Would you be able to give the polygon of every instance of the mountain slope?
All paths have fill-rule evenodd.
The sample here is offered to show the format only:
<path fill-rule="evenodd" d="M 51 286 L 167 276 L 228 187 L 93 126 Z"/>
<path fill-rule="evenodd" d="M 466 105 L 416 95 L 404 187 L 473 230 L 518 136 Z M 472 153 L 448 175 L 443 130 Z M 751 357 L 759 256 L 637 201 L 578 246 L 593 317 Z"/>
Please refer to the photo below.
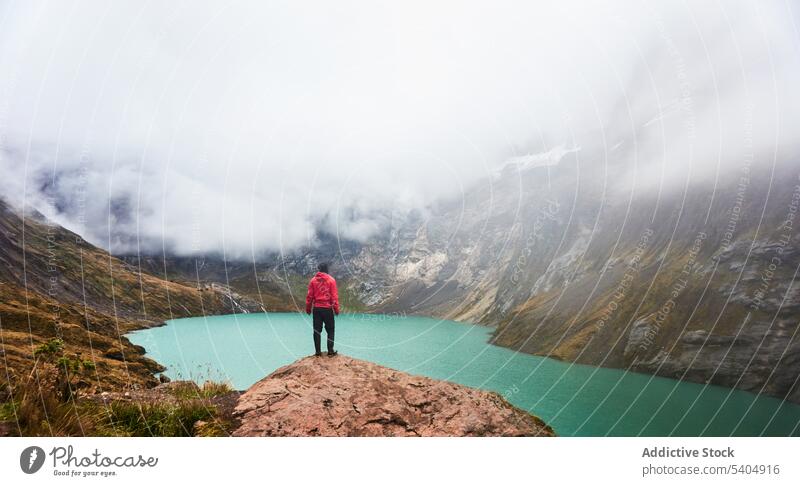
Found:
<path fill-rule="evenodd" d="M 96 370 L 90 386 L 98 388 L 148 385 L 157 382 L 151 373 L 160 369 L 160 365 L 143 356 L 144 350 L 131 344 L 122 334 L 134 329 L 158 324 L 169 318 L 231 312 L 236 306 L 226 293 L 214 290 L 204 291 L 180 283 L 168 281 L 138 270 L 106 252 L 83 241 L 78 235 L 50 222 L 34 211 L 26 215 L 0 201 L 0 341 L 6 374 L 3 381 L 15 382 L 26 377 L 32 371 L 35 348 L 53 338 L 64 339 L 66 356 L 78 355 L 95 363 Z"/>
<path fill-rule="evenodd" d="M 798 167 L 788 162 L 757 171 L 745 166 L 738 172 L 722 173 L 716 181 L 687 183 L 663 188 L 627 180 L 625 169 L 570 155 L 557 166 L 509 171 L 465 193 L 461 199 L 438 205 L 424 218 L 410 219 L 363 248 L 347 265 L 352 274 L 349 281 L 384 312 L 409 312 L 495 325 L 494 342 L 505 347 L 565 360 L 626 369 L 762 392 L 799 402 L 800 342 L 797 334 L 800 297 L 794 278 L 800 263 L 796 214 L 800 197 Z"/>

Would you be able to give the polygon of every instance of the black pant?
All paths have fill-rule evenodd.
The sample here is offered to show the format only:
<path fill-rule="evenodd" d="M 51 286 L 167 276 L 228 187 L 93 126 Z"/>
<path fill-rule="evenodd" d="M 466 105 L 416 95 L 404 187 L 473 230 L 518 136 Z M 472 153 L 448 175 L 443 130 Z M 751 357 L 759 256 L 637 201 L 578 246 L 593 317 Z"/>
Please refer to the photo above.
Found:
<path fill-rule="evenodd" d="M 321 352 L 321 334 L 324 322 L 324 325 L 327 337 L 327 349 L 329 353 L 334 352 L 334 329 L 335 325 L 334 320 L 334 311 L 330 308 L 313 308 L 313 335 L 315 350 L 316 354 Z"/>

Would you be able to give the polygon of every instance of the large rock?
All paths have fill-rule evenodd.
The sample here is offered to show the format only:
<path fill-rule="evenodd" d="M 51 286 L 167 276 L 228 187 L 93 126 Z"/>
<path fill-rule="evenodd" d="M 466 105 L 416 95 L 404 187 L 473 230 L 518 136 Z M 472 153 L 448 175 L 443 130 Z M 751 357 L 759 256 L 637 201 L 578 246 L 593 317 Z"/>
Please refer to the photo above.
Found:
<path fill-rule="evenodd" d="M 331 357 L 308 357 L 279 369 L 250 388 L 240 398 L 233 415 L 242 422 L 233 435 L 238 436 L 555 436 L 553 430 L 539 419 L 509 404 L 496 393 L 481 391 L 452 383 L 407 374 L 371 363 L 343 356 Z"/>
<path fill-rule="evenodd" d="M 633 324 L 629 333 L 627 343 L 623 354 L 627 357 L 635 356 L 637 352 L 647 348 L 649 344 L 648 340 L 653 338 L 656 332 L 655 328 L 652 323 L 650 316 L 638 319 Z"/>

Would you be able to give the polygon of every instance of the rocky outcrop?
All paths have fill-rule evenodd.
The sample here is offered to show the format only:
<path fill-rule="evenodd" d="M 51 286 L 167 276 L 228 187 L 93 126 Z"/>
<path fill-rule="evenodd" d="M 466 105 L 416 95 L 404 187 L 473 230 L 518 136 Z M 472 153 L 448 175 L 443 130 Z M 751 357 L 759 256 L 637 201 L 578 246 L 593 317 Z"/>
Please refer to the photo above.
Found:
<path fill-rule="evenodd" d="M 331 357 L 308 357 L 279 369 L 253 386 L 240 397 L 233 415 L 241 424 L 232 435 L 238 436 L 555 436 L 553 430 L 539 419 L 509 404 L 496 393 L 482 391 L 451 383 L 408 374 L 371 363 L 343 356 Z"/>

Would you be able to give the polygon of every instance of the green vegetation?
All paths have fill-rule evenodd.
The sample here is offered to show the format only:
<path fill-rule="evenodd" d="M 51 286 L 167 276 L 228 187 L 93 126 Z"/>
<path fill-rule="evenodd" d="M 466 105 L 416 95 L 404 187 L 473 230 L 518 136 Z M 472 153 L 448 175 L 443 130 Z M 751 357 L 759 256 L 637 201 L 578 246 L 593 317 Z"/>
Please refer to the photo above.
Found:
<path fill-rule="evenodd" d="M 0 403 L 0 421 L 15 421 L 16 419 L 14 411 L 15 409 L 15 404 L 12 402 L 6 402 L 4 403 Z"/>
<path fill-rule="evenodd" d="M 100 435 L 123 436 L 142 436 L 165 437 L 193 436 L 196 421 L 214 420 L 215 408 L 198 401 L 183 401 L 176 403 L 147 403 L 125 402 L 120 401 L 111 403 L 107 409 L 108 413 L 107 420 L 99 424 Z"/>
<path fill-rule="evenodd" d="M 342 312 L 349 313 L 354 313 L 363 312 L 368 310 L 368 306 L 362 303 L 355 292 L 351 291 L 347 285 L 340 285 L 338 289 L 339 292 L 340 304 L 342 308 Z"/>
<path fill-rule="evenodd" d="M 64 341 L 59 338 L 54 338 L 38 346 L 34 351 L 34 356 L 38 357 L 42 356 L 46 357 L 50 357 L 58 354 L 62 352 L 64 345 Z"/>
<path fill-rule="evenodd" d="M 71 356 L 66 355 L 64 349 L 64 341 L 59 338 L 53 338 L 38 346 L 34 351 L 36 362 L 34 366 L 39 366 L 38 373 L 43 373 L 55 382 L 56 394 L 62 401 L 66 401 L 76 394 L 81 386 L 86 385 L 96 367 L 94 362 L 90 360 L 84 360 L 78 353 Z"/>
<path fill-rule="evenodd" d="M 179 399 L 189 400 L 194 399 L 208 399 L 224 395 L 233 391 L 233 389 L 229 383 L 206 380 L 200 388 L 191 382 L 186 382 L 174 387 L 170 391 L 175 397 Z"/>
<path fill-rule="evenodd" d="M 232 392 L 230 384 L 208 381 L 199 387 L 193 383 L 182 383 L 170 390 L 163 400 L 153 401 L 121 399 L 112 399 L 107 403 L 86 398 L 79 398 L 75 393 L 64 398 L 57 384 L 55 366 L 31 375 L 29 380 L 13 389 L 12 400 L 0 404 L 0 422 L 10 422 L 16 425 L 15 432 L 25 436 L 228 436 L 231 428 L 229 420 L 222 417 L 217 407 L 209 400 Z"/>

